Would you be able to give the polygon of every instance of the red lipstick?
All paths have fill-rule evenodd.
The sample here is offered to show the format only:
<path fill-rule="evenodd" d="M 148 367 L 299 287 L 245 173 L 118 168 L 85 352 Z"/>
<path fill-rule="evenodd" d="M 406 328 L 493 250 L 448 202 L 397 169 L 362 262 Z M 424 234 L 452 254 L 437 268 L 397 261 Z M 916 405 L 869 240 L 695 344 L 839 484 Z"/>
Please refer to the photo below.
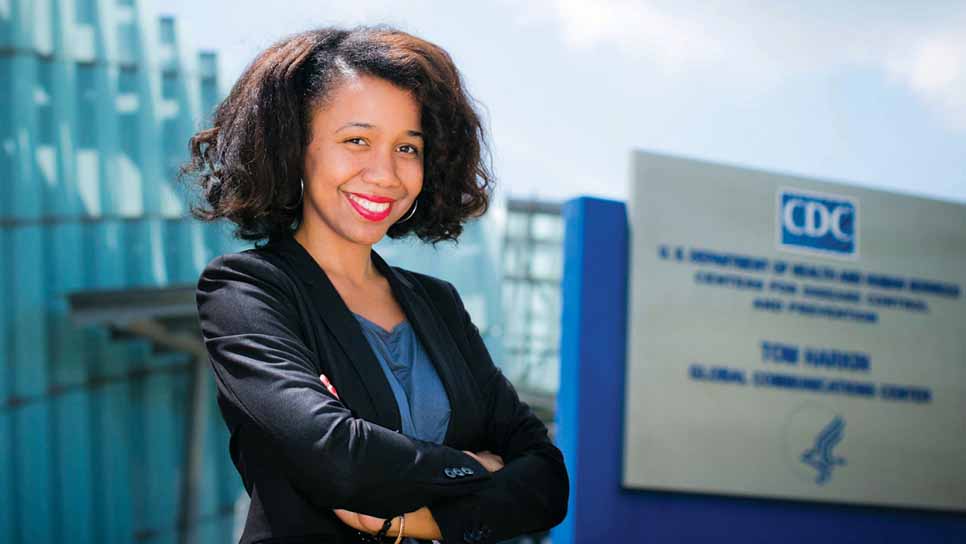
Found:
<path fill-rule="evenodd" d="M 387 197 L 382 197 L 380 196 L 361 193 L 353 193 L 348 194 L 353 194 L 362 198 L 378 203 L 390 203 L 395 201 L 395 199 Z"/>
<path fill-rule="evenodd" d="M 374 222 L 379 222 L 384 220 L 390 215 L 392 208 L 392 203 L 394 199 L 383 197 L 378 197 L 374 195 L 366 195 L 358 193 L 349 193 L 346 197 L 347 200 L 357 213 L 365 219 Z M 370 210 L 365 207 L 354 199 L 349 196 L 350 194 L 359 198 L 363 198 L 371 202 L 380 204 L 385 203 L 389 203 L 385 210 L 379 211 Z"/>

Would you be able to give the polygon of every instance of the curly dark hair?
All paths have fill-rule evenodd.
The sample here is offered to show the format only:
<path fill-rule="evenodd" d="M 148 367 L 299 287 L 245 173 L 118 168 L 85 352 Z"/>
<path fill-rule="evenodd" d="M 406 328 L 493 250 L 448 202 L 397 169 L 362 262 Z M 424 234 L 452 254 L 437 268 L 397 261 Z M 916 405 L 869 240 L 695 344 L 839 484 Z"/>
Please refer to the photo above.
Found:
<path fill-rule="evenodd" d="M 201 205 L 189 208 L 194 217 L 207 222 L 225 218 L 236 225 L 234 237 L 254 242 L 290 233 L 301 222 L 300 189 L 304 154 L 310 138 L 311 111 L 322 104 L 345 75 L 353 72 L 381 78 L 412 92 L 420 106 L 425 146 L 423 186 L 413 218 L 389 227 L 387 236 L 398 239 L 412 232 L 425 242 L 457 241 L 466 220 L 486 213 L 494 183 L 483 125 L 450 55 L 437 45 L 387 26 L 363 26 L 350 29 L 324 28 L 298 33 L 278 41 L 257 56 L 213 113 L 212 126 L 192 135 L 189 145 L 191 159 L 180 168 L 179 179 L 190 175 L 204 200 Z"/>

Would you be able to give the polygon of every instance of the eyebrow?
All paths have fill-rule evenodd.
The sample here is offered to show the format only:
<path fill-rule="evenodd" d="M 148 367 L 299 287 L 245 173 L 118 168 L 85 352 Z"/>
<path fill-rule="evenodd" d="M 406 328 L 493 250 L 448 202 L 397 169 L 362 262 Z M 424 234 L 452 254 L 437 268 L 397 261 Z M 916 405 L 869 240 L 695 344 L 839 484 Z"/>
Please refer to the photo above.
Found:
<path fill-rule="evenodd" d="M 337 133 L 347 128 L 353 127 L 358 128 L 371 129 L 376 127 L 370 123 L 358 122 L 351 122 L 344 125 L 335 131 Z M 407 133 L 410 136 L 414 137 L 423 138 L 423 133 L 419 131 L 413 130 L 408 130 Z"/>

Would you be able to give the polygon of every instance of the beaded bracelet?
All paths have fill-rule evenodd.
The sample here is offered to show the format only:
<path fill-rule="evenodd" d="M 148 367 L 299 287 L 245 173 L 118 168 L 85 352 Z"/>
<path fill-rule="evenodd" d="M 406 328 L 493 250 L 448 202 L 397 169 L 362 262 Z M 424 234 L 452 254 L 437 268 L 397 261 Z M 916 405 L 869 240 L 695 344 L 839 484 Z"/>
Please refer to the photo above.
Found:
<path fill-rule="evenodd" d="M 383 525 L 376 534 L 372 534 L 357 530 L 356 532 L 359 542 L 363 544 L 384 544 L 388 538 L 387 533 L 391 526 L 392 516 L 384 521 Z M 394 544 L 398 544 L 402 541 L 405 524 L 405 516 L 403 513 L 400 517 L 400 528 Z"/>
<path fill-rule="evenodd" d="M 358 544 L 384 544 L 388 541 L 386 539 L 380 538 L 371 533 L 356 530 L 356 539 L 354 542 Z"/>
<path fill-rule="evenodd" d="M 387 536 L 388 531 L 391 526 L 392 521 L 392 517 L 385 519 L 383 525 L 379 531 L 374 535 L 378 538 L 383 538 Z"/>

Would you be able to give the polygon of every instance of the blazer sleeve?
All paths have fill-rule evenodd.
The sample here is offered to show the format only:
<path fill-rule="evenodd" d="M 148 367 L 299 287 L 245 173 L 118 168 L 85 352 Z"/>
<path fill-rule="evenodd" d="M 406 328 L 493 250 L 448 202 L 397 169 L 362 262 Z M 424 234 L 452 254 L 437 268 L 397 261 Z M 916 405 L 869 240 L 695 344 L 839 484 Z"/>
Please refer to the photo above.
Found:
<path fill-rule="evenodd" d="M 416 509 L 441 498 L 464 495 L 480 488 L 491 477 L 484 467 L 460 450 L 415 439 L 357 417 L 321 385 L 316 357 L 299 336 L 301 325 L 293 300 L 294 287 L 284 288 L 285 274 L 271 263 L 243 252 L 224 255 L 211 261 L 199 278 L 196 295 L 202 334 L 219 393 L 223 413 L 233 432 L 247 428 L 269 443 L 291 484 L 319 508 L 343 508 L 385 517 Z M 451 467 L 472 467 L 474 472 L 454 479 Z"/>
<path fill-rule="evenodd" d="M 459 334 L 465 335 L 465 342 L 459 342 L 466 358 L 482 386 L 484 398 L 488 399 L 486 432 L 487 448 L 503 457 L 505 468 L 493 473 L 483 489 L 453 500 L 439 501 L 428 506 L 446 542 L 496 542 L 524 534 L 546 530 L 560 523 L 566 515 L 569 496 L 569 479 L 562 454 L 549 438 L 546 426 L 518 396 L 513 386 L 493 362 L 477 328 L 472 322 L 455 288 L 448 282 L 444 282 L 451 292 L 458 314 Z"/>

